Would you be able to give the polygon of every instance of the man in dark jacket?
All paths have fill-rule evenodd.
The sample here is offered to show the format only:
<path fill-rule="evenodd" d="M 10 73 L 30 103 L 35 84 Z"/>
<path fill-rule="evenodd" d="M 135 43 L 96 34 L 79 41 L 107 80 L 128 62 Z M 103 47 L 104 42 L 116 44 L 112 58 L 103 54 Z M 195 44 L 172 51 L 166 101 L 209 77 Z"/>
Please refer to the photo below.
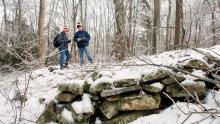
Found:
<path fill-rule="evenodd" d="M 85 53 L 87 57 L 90 64 L 94 63 L 93 62 L 93 61 L 88 51 L 87 46 L 89 45 L 90 37 L 89 33 L 87 31 L 83 30 L 82 25 L 83 24 L 78 23 L 77 26 L 78 31 L 75 33 L 74 37 L 74 41 L 77 42 L 77 46 L 79 51 L 80 63 L 80 65 L 83 65 L 84 61 L 83 62 L 84 53 Z"/>
<path fill-rule="evenodd" d="M 67 68 L 68 68 L 68 64 L 70 60 L 70 54 L 68 48 L 68 43 L 72 42 L 69 40 L 68 41 L 67 34 L 69 31 L 70 30 L 66 27 L 64 27 L 63 30 L 59 35 L 57 40 L 61 46 L 59 47 L 60 57 L 60 69 L 62 69 L 66 67 Z"/>

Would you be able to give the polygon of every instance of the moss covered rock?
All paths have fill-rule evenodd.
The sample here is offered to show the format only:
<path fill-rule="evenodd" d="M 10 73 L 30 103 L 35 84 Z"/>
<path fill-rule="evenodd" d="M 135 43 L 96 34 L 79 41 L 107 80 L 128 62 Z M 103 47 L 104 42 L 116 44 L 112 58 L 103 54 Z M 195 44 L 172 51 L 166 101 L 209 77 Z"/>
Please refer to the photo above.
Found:
<path fill-rule="evenodd" d="M 79 84 L 75 83 L 70 84 L 72 83 L 66 84 L 65 82 L 64 84 L 60 84 L 58 87 L 58 90 L 61 92 L 68 92 L 72 94 L 81 95 L 83 94 L 84 90 L 83 91 L 83 86 Z"/>
<path fill-rule="evenodd" d="M 42 124 L 48 123 L 51 122 L 56 122 L 58 115 L 55 110 L 55 102 L 53 101 L 51 101 L 45 108 L 43 112 L 40 116 L 37 121 L 37 123 Z"/>
<path fill-rule="evenodd" d="M 72 101 L 77 95 L 72 94 L 65 92 L 64 93 L 60 93 L 54 98 L 60 103 L 68 103 Z"/>
<path fill-rule="evenodd" d="M 107 119 L 110 119 L 115 116 L 119 113 L 118 110 L 118 102 L 116 101 L 110 102 L 106 100 L 107 101 L 102 102 L 101 107 L 100 105 L 100 110 Z"/>
<path fill-rule="evenodd" d="M 137 85 L 138 80 L 134 79 L 121 79 L 123 80 L 118 80 L 113 82 L 113 85 L 117 88 L 127 87 Z"/>
<path fill-rule="evenodd" d="M 171 84 L 167 86 L 166 91 L 171 97 L 175 97 L 177 98 L 184 97 L 188 97 L 190 96 L 184 88 L 183 90 L 183 86 L 182 88 L 183 85 L 192 95 L 195 95 L 196 92 L 198 96 L 202 96 L 205 95 L 206 91 L 206 87 L 204 81 L 203 83 L 199 82 L 194 82 L 193 80 L 191 84 L 182 84 L 182 86 L 181 86 L 178 84 Z"/>
<path fill-rule="evenodd" d="M 158 82 L 159 83 L 156 83 L 161 85 L 159 87 L 152 84 L 151 85 L 147 84 L 143 84 L 142 86 L 142 90 L 143 89 L 149 92 L 154 93 L 160 93 L 163 89 L 164 86 Z"/>
<path fill-rule="evenodd" d="M 89 90 L 90 92 L 90 93 L 98 95 L 96 94 L 99 94 L 101 92 L 105 91 L 106 90 L 111 90 L 112 88 L 112 83 L 108 82 L 102 82 L 95 84 L 91 86 Z"/>
<path fill-rule="evenodd" d="M 161 99 L 160 95 L 157 95 L 159 94 L 153 96 L 151 95 L 147 95 L 143 94 L 143 95 L 134 96 L 130 96 L 126 97 L 123 98 L 118 101 L 118 109 L 123 111 L 138 110 L 147 110 L 158 109 L 161 101 Z"/>
<path fill-rule="evenodd" d="M 185 80 L 185 79 L 184 75 L 179 73 L 177 73 L 173 74 L 175 73 L 172 74 L 168 77 L 162 80 L 161 83 L 165 84 L 166 85 L 174 83 L 178 82 L 176 81 L 181 82 Z"/>
<path fill-rule="evenodd" d="M 155 72 L 148 74 L 142 75 L 142 82 L 145 83 L 154 81 L 158 81 L 166 77 L 169 77 L 167 76 L 171 73 L 169 71 L 160 69 Z"/>
<path fill-rule="evenodd" d="M 204 70 L 208 70 L 209 69 L 208 65 L 204 62 L 200 60 L 194 59 L 189 61 L 184 65 L 183 66 L 184 69 L 189 69 L 187 70 L 191 69 Z"/>

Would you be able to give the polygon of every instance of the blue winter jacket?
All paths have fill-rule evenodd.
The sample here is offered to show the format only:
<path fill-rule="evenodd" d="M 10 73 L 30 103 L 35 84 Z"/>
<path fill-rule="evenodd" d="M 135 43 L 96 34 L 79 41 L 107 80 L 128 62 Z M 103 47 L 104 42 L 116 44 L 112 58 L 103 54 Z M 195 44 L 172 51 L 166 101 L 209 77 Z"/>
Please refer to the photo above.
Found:
<path fill-rule="evenodd" d="M 58 41 L 60 45 L 61 43 L 60 49 L 68 49 L 68 41 L 69 41 L 65 33 L 63 32 L 61 32 L 58 36 L 57 42 Z"/>
<path fill-rule="evenodd" d="M 89 45 L 90 37 L 89 33 L 87 31 L 81 30 L 83 31 L 77 31 L 74 35 L 74 41 L 77 42 L 77 46 L 78 48 L 82 48 L 88 46 Z M 79 41 L 78 38 L 85 38 L 83 40 Z"/>

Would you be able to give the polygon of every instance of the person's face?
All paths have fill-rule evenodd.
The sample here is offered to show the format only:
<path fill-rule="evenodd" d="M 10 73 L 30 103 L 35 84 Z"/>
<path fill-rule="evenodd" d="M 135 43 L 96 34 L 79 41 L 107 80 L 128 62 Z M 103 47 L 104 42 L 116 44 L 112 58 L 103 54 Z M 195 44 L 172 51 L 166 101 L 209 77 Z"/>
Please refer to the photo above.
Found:
<path fill-rule="evenodd" d="M 80 32 L 82 30 L 82 26 L 78 26 L 77 28 Z"/>

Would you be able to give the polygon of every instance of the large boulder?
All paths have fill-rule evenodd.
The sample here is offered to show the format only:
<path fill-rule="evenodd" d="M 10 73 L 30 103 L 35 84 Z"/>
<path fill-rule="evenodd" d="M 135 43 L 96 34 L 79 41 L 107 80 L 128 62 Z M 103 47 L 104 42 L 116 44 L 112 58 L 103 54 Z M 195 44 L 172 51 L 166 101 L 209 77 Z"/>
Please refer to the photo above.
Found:
<path fill-rule="evenodd" d="M 151 73 L 142 75 L 142 82 L 144 83 L 153 82 L 151 81 L 155 82 L 153 81 L 158 81 L 164 78 L 169 76 L 170 72 L 171 71 L 160 69 L 157 70 Z"/>
<path fill-rule="evenodd" d="M 153 96 L 152 95 L 148 95 L 142 94 L 144 95 L 140 95 L 136 96 L 137 95 L 132 96 L 128 96 L 123 98 L 119 100 L 118 105 L 118 109 L 123 111 L 138 110 L 147 110 L 158 109 L 161 101 L 161 99 L 160 95 L 157 94 Z"/>
<path fill-rule="evenodd" d="M 60 84 L 58 87 L 58 90 L 61 92 L 68 92 L 72 94 L 81 95 L 83 94 L 84 90 L 83 91 L 83 86 L 79 84 L 75 83 L 62 83 L 64 84 Z"/>
<path fill-rule="evenodd" d="M 185 84 L 180 84 L 183 86 L 179 86 L 181 85 L 177 83 L 168 85 L 166 89 L 166 92 L 172 97 L 180 98 L 181 97 L 189 97 L 189 95 L 187 91 L 185 91 L 187 90 L 193 95 L 195 95 L 196 92 L 198 96 L 202 96 L 205 95 L 206 91 L 206 86 L 204 82 L 198 82 L 192 81 L 191 83 Z M 184 88 L 182 87 L 184 87 L 187 89 L 185 90 Z"/>
<path fill-rule="evenodd" d="M 55 102 L 53 101 L 51 101 L 45 108 L 43 112 L 40 116 L 37 121 L 37 123 L 42 124 L 48 123 L 51 122 L 55 122 L 57 119 L 58 114 L 56 113 L 55 106 Z"/>
<path fill-rule="evenodd" d="M 173 74 L 169 75 L 170 76 L 166 78 L 161 81 L 161 83 L 165 84 L 166 85 L 174 83 L 178 82 L 176 81 L 181 82 L 185 80 L 185 79 L 184 75 L 180 73 L 174 73 L 176 74 L 172 73 Z"/>
<path fill-rule="evenodd" d="M 103 102 L 102 103 L 100 107 L 100 110 L 107 119 L 110 119 L 115 116 L 119 113 L 118 110 L 118 101 L 116 101 L 110 102 L 106 100 Z"/>
<path fill-rule="evenodd" d="M 139 80 L 131 79 L 121 79 L 123 80 L 118 80 L 113 82 L 113 85 L 117 88 L 127 87 L 137 85 L 138 81 Z"/>

